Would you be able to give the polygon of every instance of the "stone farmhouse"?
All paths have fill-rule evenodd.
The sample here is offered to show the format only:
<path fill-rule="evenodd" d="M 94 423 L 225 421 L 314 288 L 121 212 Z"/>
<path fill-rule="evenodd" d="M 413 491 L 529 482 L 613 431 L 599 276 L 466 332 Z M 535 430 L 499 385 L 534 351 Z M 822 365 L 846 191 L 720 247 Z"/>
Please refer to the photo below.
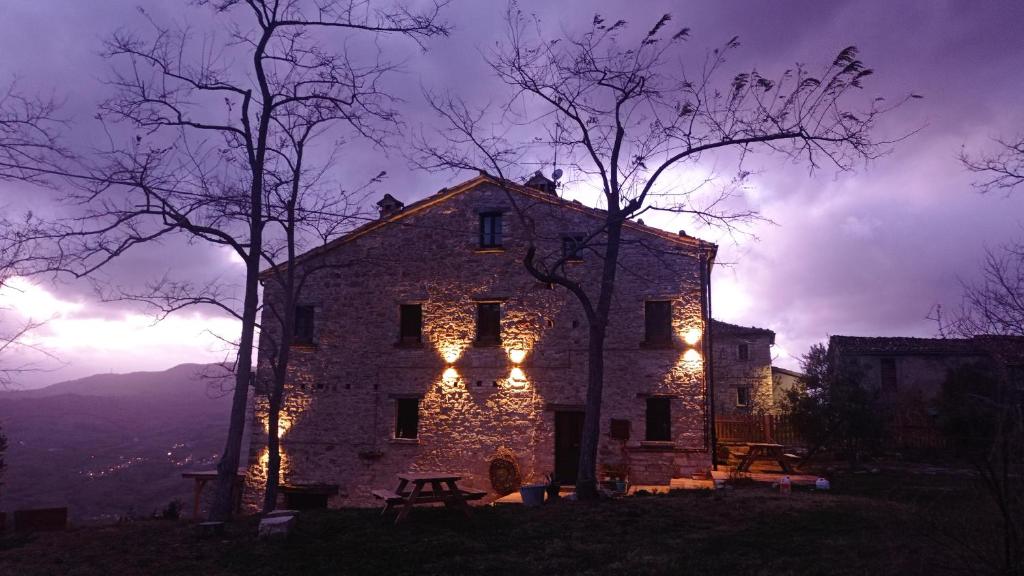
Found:
<path fill-rule="evenodd" d="M 861 385 L 874 392 L 889 420 L 889 434 L 894 444 L 912 447 L 929 439 L 933 434 L 933 418 L 936 414 L 935 403 L 950 370 L 966 365 L 981 364 L 993 368 L 998 377 L 1012 383 L 1024 392 L 1024 337 L 1004 336 L 977 336 L 969 338 L 854 337 L 847 336 L 832 336 L 829 341 L 828 356 L 830 365 L 858 379 Z"/>
<path fill-rule="evenodd" d="M 491 491 L 491 465 L 498 454 L 513 454 L 523 483 L 552 474 L 562 482 L 575 482 L 580 442 L 587 366 L 587 323 L 581 305 L 566 290 L 541 283 L 525 270 L 522 261 L 532 236 L 540 258 L 562 259 L 567 273 L 595 287 L 602 263 L 596 254 L 579 249 L 580 237 L 599 228 L 605 213 L 559 197 L 550 182 L 538 177 L 521 186 L 482 175 L 406 206 L 389 195 L 379 203 L 381 217 L 300 258 L 296 266 L 330 265 L 309 278 L 301 295 L 282 421 L 282 482 L 286 496 L 322 498 L 330 506 L 367 503 L 372 489 L 392 486 L 398 472 L 443 470 L 460 474 L 464 484 Z M 708 470 L 711 462 L 706 356 L 707 292 L 717 246 L 686 235 L 627 221 L 606 349 L 605 380 L 599 452 L 599 477 L 628 477 L 632 482 L 654 484 Z M 253 410 L 251 448 L 245 500 L 250 506 L 258 502 L 265 477 L 266 397 L 257 394 Z M 748 349 L 770 386 L 770 369 L 761 367 L 760 348 Z M 260 359 L 256 383 L 270 379 L 266 360 Z M 748 333 L 752 343 L 770 339 L 771 332 Z M 264 301 L 277 299 L 270 284 L 265 286 Z M 263 339 L 276 323 L 265 319 Z"/>
<path fill-rule="evenodd" d="M 726 417 L 770 412 L 773 405 L 771 351 L 775 338 L 775 332 L 762 328 L 741 326 L 714 320 L 712 327 L 712 365 L 715 399 L 715 416 Z"/>

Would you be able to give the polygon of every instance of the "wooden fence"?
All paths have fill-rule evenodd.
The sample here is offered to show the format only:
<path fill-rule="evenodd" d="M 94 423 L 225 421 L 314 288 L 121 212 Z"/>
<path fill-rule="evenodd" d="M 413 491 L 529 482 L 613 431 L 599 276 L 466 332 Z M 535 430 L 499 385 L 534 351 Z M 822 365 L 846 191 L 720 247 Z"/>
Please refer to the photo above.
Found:
<path fill-rule="evenodd" d="M 738 416 L 717 417 L 715 424 L 718 443 L 736 443 L 755 442 L 776 443 L 788 446 L 798 446 L 803 444 L 796 431 L 790 418 L 782 415 L 742 415 Z"/>

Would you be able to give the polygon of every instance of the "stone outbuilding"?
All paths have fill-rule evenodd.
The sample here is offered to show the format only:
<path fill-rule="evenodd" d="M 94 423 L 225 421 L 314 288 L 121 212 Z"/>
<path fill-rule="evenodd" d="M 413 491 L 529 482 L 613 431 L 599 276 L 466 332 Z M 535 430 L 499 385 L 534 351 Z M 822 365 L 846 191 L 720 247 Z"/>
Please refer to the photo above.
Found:
<path fill-rule="evenodd" d="M 775 341 L 775 333 L 770 329 L 742 326 L 714 320 L 712 333 L 714 386 L 716 407 L 715 411 L 716 417 L 727 418 L 731 416 L 765 413 L 771 411 L 773 405 L 771 348 Z"/>
<path fill-rule="evenodd" d="M 540 480 L 550 474 L 564 482 L 574 483 L 580 444 L 587 371 L 587 319 L 580 303 L 567 290 L 537 281 L 525 268 L 522 260 L 532 242 L 539 258 L 560 262 L 566 273 L 588 287 L 597 286 L 602 262 L 597 253 L 580 248 L 580 239 L 600 229 L 605 213 L 559 197 L 552 187 L 513 185 L 482 175 L 405 206 L 390 196 L 380 203 L 380 218 L 300 257 L 295 266 L 320 269 L 308 279 L 301 294 L 282 420 L 282 481 L 288 494 L 321 494 L 331 506 L 368 503 L 372 489 L 393 487 L 396 473 L 414 470 L 455 472 L 465 479 L 459 483 L 494 492 L 490 472 L 497 456 L 511 454 L 522 482 Z M 605 478 L 626 477 L 634 483 L 668 483 L 670 479 L 708 470 L 710 463 L 706 365 L 707 289 L 717 246 L 690 236 L 627 221 L 607 340 L 598 475 Z M 266 473 L 266 397 L 257 393 L 254 409 L 246 502 L 257 504 Z M 274 325 L 265 308 L 260 350 L 273 338 Z M 270 379 L 267 360 L 260 356 L 256 386 Z M 266 283 L 264 302 L 280 300 L 271 283 Z"/>

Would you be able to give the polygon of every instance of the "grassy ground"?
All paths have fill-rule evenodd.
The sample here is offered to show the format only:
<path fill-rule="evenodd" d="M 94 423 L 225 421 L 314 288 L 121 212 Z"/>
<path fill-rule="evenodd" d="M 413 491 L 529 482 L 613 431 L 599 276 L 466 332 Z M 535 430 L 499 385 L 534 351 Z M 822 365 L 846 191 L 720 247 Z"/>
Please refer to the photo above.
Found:
<path fill-rule="evenodd" d="M 985 573 L 984 558 L 997 543 L 995 517 L 970 477 L 954 474 L 891 471 L 870 475 L 837 476 L 829 493 L 798 491 L 786 498 L 763 486 L 742 486 L 719 492 L 681 492 L 596 503 L 564 502 L 536 509 L 513 506 L 480 507 L 471 522 L 442 509 L 416 509 L 409 522 L 397 527 L 382 521 L 376 510 L 353 509 L 302 514 L 292 539 L 269 543 L 255 540 L 255 519 L 231 526 L 226 537 L 199 541 L 185 522 L 154 521 L 0 540 L 0 574 L 105 574 L 273 575 L 292 574 L 606 574 L 942 574 Z"/>

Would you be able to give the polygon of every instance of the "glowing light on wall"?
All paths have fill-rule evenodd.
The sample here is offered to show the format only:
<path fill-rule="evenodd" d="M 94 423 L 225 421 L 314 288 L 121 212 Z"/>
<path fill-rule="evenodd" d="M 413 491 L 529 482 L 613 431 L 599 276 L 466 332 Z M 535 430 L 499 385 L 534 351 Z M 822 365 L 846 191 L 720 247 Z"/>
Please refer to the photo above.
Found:
<path fill-rule="evenodd" d="M 452 367 L 448 367 L 443 373 L 441 381 L 444 388 L 449 389 L 455 388 L 460 383 L 460 376 L 457 370 Z"/>
<path fill-rule="evenodd" d="M 507 381 L 510 387 L 518 389 L 521 389 L 526 387 L 528 383 L 525 374 L 522 369 L 518 367 L 514 367 L 510 372 L 510 375 Z"/>
<path fill-rule="evenodd" d="M 694 327 L 687 330 L 684 335 L 684 340 L 687 345 L 692 346 L 696 345 L 700 341 L 702 333 L 699 328 Z"/>
<path fill-rule="evenodd" d="M 702 358 L 700 353 L 694 349 L 688 349 L 684 354 L 682 359 L 686 362 L 697 363 L 701 362 Z"/>
<path fill-rule="evenodd" d="M 439 347 L 439 351 L 447 364 L 453 364 L 458 360 L 462 353 L 464 346 L 457 343 L 442 343 Z"/>
<path fill-rule="evenodd" d="M 508 351 L 509 359 L 515 364 L 520 364 L 524 359 L 526 355 L 526 350 L 520 349 L 513 349 Z"/>

